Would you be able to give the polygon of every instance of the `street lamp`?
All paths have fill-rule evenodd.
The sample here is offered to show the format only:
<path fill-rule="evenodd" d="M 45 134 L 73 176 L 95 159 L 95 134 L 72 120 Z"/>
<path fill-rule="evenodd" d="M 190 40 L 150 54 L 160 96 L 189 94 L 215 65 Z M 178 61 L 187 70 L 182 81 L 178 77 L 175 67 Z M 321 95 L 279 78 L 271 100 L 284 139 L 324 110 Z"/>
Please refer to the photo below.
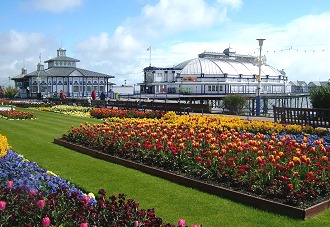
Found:
<path fill-rule="evenodd" d="M 260 116 L 260 107 L 261 99 L 260 95 L 261 85 L 261 67 L 262 63 L 261 54 L 262 50 L 263 42 L 265 39 L 255 39 L 258 40 L 260 49 L 258 63 L 259 71 L 259 75 L 257 75 L 258 86 L 257 87 L 257 91 L 256 108 L 256 116 Z"/>

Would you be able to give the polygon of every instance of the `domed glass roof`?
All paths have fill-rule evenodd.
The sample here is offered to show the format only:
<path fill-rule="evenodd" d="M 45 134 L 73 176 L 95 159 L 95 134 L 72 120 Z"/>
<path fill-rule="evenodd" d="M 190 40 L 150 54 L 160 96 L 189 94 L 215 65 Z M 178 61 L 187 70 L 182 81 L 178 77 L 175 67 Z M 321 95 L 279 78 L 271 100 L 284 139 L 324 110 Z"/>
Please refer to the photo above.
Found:
<path fill-rule="evenodd" d="M 224 54 L 220 54 L 206 53 L 199 55 L 204 57 L 200 57 L 180 63 L 174 68 L 181 69 L 180 75 L 202 75 L 200 74 L 209 75 L 221 75 L 225 74 L 232 75 L 240 75 L 238 74 L 247 75 L 259 75 L 259 68 L 257 64 L 253 60 L 257 58 L 251 56 L 237 55 L 227 55 L 224 51 Z M 271 77 L 281 75 L 281 72 L 273 67 L 266 64 L 263 64 L 261 68 L 261 75 L 267 75 Z"/>

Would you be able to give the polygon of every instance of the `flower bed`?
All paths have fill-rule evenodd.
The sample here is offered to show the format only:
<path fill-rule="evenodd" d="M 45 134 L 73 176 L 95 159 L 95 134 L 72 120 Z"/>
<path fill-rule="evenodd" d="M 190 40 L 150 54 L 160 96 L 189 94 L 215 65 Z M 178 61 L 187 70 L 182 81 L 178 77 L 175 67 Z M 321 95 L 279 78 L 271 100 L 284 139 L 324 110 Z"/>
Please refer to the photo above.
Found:
<path fill-rule="evenodd" d="M 63 136 L 64 140 L 92 148 L 113 155 L 177 173 L 195 179 L 202 180 L 209 183 L 223 186 L 295 207 L 304 208 L 312 206 L 328 198 L 330 190 L 329 144 L 330 138 L 326 136 L 278 133 L 266 134 L 248 132 L 216 127 L 200 127 L 197 123 L 195 126 L 191 124 L 192 120 L 188 120 L 189 124 L 172 124 L 163 120 L 148 123 L 142 120 L 117 123 L 108 123 L 95 125 L 85 124 L 71 130 Z"/>
<path fill-rule="evenodd" d="M 1 99 L 0 97 L 0 104 L 3 105 L 9 105 L 10 103 L 10 101 L 6 99 Z"/>
<path fill-rule="evenodd" d="M 62 113 L 63 114 L 76 116 L 83 117 L 90 117 L 90 111 L 94 108 L 92 107 L 75 106 L 63 105 L 55 105 L 57 106 L 52 106 L 50 109 L 50 111 L 58 113 Z"/>
<path fill-rule="evenodd" d="M 0 116 L 4 117 L 2 118 L 11 119 L 20 120 L 33 119 L 35 118 L 34 114 L 30 112 L 15 110 L 0 110 Z"/>
<path fill-rule="evenodd" d="M 129 118 L 160 118 L 166 113 L 162 111 L 150 111 L 130 110 L 112 109 L 106 108 L 98 108 L 91 110 L 90 114 L 90 116 L 99 119 L 112 118 L 110 117 Z"/>
<path fill-rule="evenodd" d="M 227 198 L 237 202 L 243 203 L 257 208 L 299 219 L 306 219 L 312 217 L 329 208 L 330 206 L 330 200 L 326 200 L 315 205 L 305 209 L 283 204 L 275 201 L 269 200 L 229 188 L 224 187 L 208 183 L 204 181 L 198 180 L 168 171 L 163 170 L 136 162 L 121 158 L 98 151 L 94 149 L 86 148 L 86 147 L 68 142 L 62 139 L 56 139 L 53 141 L 57 144 L 87 155 L 107 161 L 108 161 L 131 168 L 159 177 L 166 179 L 179 184 L 198 189 L 202 191 Z"/>
<path fill-rule="evenodd" d="M 107 199 L 105 190 L 101 189 L 97 199 L 91 192 L 87 195 L 73 184 L 58 176 L 37 166 L 36 163 L 30 162 L 9 149 L 7 155 L 0 159 L 0 220 L 1 226 L 142 226 L 176 226 L 173 224 L 164 224 L 161 218 L 156 216 L 154 209 L 140 209 L 138 203 L 131 199 L 126 199 L 125 194 L 113 195 Z M 179 224 L 185 223 L 183 220 L 179 220 Z"/>
<path fill-rule="evenodd" d="M 4 157 L 7 153 L 7 151 L 10 147 L 7 140 L 7 137 L 4 136 L 0 134 L 0 158 Z"/>

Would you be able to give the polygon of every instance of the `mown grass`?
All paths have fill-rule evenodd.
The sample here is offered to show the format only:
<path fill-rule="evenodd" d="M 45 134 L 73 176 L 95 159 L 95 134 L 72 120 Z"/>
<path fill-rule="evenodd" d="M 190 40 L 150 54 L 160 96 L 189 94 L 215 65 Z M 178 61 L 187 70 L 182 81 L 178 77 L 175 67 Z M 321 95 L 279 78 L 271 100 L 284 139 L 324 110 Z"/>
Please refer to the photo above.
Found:
<path fill-rule="evenodd" d="M 190 188 L 179 185 L 138 171 L 90 157 L 57 145 L 53 143 L 54 138 L 58 138 L 74 125 L 87 122 L 100 124 L 101 120 L 69 116 L 55 113 L 32 110 L 27 110 L 34 113 L 38 119 L 21 121 L 0 119 L 0 134 L 7 136 L 12 149 L 45 169 L 50 170 L 74 183 L 88 192 L 96 194 L 100 188 L 104 188 L 108 195 L 123 193 L 140 203 L 140 208 L 155 208 L 156 215 L 162 217 L 165 222 L 176 223 L 178 219 L 184 218 L 189 226 L 193 224 L 201 224 L 205 227 L 232 226 L 330 226 L 330 211 L 325 212 L 311 219 L 305 221 L 297 220 L 259 210 Z"/>

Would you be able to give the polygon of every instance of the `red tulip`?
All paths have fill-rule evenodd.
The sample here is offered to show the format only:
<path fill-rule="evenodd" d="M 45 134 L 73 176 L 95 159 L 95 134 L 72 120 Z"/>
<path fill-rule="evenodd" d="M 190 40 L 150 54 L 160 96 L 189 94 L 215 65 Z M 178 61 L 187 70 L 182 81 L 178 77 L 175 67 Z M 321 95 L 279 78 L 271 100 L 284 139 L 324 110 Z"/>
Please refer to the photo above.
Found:
<path fill-rule="evenodd" d="M 293 190 L 294 187 L 293 184 L 289 183 L 291 184 L 287 184 L 287 188 L 290 190 Z"/>

